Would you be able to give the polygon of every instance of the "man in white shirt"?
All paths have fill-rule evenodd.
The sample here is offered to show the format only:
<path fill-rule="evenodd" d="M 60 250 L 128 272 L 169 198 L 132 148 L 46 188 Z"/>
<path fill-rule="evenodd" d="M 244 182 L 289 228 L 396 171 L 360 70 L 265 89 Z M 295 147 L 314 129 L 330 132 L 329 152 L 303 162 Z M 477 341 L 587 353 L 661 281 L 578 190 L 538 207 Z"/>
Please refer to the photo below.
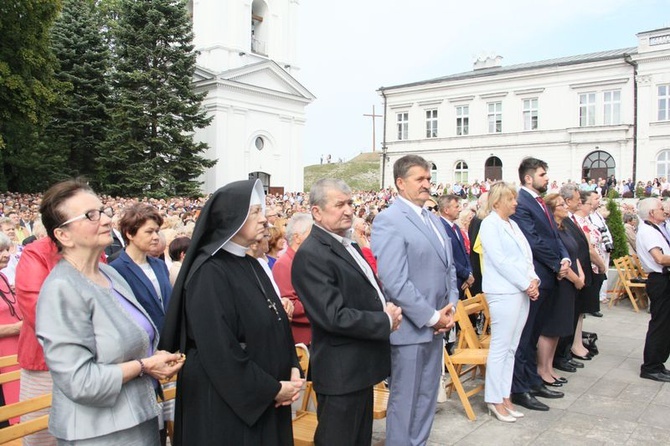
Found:
<path fill-rule="evenodd" d="M 661 382 L 670 382 L 670 373 L 664 365 L 670 354 L 670 273 L 667 269 L 670 265 L 670 244 L 659 228 L 660 224 L 664 222 L 666 217 L 661 201 L 655 198 L 648 198 L 639 202 L 638 214 L 641 221 L 639 225 L 636 238 L 637 252 L 643 268 L 648 274 L 646 289 L 650 302 L 651 319 L 648 326 L 643 355 L 640 377 Z"/>

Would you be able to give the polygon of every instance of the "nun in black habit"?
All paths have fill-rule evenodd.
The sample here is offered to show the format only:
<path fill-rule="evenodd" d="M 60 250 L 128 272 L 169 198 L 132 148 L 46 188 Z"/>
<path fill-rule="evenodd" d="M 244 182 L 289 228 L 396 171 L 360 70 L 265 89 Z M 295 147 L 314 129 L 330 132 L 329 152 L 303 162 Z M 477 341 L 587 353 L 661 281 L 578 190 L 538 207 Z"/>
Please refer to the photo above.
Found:
<path fill-rule="evenodd" d="M 195 227 L 191 245 L 188 250 L 174 288 L 161 338 L 160 348 L 174 351 L 178 349 L 186 354 L 186 361 L 178 377 L 175 422 L 175 446 L 222 445 L 293 445 L 290 403 L 297 399 L 302 380 L 287 316 L 269 278 L 256 259 L 245 254 L 249 245 L 262 239 L 266 222 L 264 214 L 264 193 L 260 181 L 249 180 L 231 183 L 217 190 L 204 206 Z"/>

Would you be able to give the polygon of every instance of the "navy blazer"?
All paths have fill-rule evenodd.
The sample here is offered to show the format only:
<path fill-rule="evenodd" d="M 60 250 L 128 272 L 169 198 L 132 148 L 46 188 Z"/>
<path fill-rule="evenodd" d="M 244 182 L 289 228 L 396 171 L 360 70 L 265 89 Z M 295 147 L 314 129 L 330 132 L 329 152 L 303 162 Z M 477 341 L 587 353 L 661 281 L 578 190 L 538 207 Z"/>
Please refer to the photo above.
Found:
<path fill-rule="evenodd" d="M 464 244 L 462 233 L 460 233 L 460 238 L 457 238 L 450 224 L 441 216 L 440 220 L 444 226 L 446 232 L 451 241 L 454 261 L 456 269 L 457 283 L 459 290 L 461 286 L 468 278 L 472 271 L 471 263 Z M 460 232 L 460 228 L 456 225 L 455 229 Z"/>
<path fill-rule="evenodd" d="M 148 261 L 157 278 L 159 283 L 163 301 L 162 307 L 160 301 L 153 285 L 142 269 L 132 260 L 124 250 L 120 254 L 117 259 L 110 263 L 129 284 L 136 298 L 149 315 L 159 332 L 162 331 L 166 309 L 167 309 L 172 289 L 169 279 L 169 273 L 166 265 L 164 261 L 147 256 Z"/>
<path fill-rule="evenodd" d="M 549 213 L 549 219 L 538 202 L 523 188 L 519 190 L 517 201 L 518 203 L 516 211 L 510 218 L 516 222 L 524 234 L 532 249 L 535 271 L 541 281 L 540 288 L 554 288 L 561 265 L 561 260 L 565 258 L 569 259 L 569 255 L 558 235 L 556 225 L 551 210 L 547 209 Z"/>

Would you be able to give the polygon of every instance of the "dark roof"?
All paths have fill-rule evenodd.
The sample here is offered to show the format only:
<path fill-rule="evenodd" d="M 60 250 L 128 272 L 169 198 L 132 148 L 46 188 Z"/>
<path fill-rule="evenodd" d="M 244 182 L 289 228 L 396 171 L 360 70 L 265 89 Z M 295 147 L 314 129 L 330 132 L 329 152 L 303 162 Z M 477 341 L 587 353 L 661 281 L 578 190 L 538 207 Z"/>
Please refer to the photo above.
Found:
<path fill-rule="evenodd" d="M 449 75 L 428 80 L 396 85 L 388 87 L 380 87 L 380 90 L 385 90 L 451 81 L 456 80 L 489 76 L 504 73 L 510 73 L 541 68 L 554 67 L 594 62 L 613 59 L 622 58 L 627 54 L 637 54 L 637 47 L 626 48 L 572 56 L 558 58 L 526 63 L 517 64 L 513 65 L 487 68 Z"/>

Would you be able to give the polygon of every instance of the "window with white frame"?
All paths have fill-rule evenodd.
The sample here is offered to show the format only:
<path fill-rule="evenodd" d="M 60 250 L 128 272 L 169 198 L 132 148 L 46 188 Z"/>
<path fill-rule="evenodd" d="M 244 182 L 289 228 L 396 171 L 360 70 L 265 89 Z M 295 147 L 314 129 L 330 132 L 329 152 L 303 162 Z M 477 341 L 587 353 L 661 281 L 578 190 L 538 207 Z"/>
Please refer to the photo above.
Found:
<path fill-rule="evenodd" d="M 658 121 L 670 120 L 670 84 L 665 85 L 658 85 Z"/>
<path fill-rule="evenodd" d="M 657 177 L 670 178 L 670 150 L 663 150 L 657 155 L 656 165 Z"/>
<path fill-rule="evenodd" d="M 397 136 L 398 140 L 404 140 L 408 139 L 408 123 L 409 125 L 408 116 L 408 112 L 397 113 Z"/>
<path fill-rule="evenodd" d="M 603 104 L 604 108 L 603 121 L 604 125 L 616 125 L 620 124 L 621 104 L 621 90 L 603 91 Z"/>
<path fill-rule="evenodd" d="M 456 106 L 456 134 L 460 136 L 461 135 L 469 135 L 469 105 L 463 105 L 461 106 Z"/>
<path fill-rule="evenodd" d="M 426 138 L 436 138 L 438 135 L 438 112 L 436 108 L 431 110 L 426 110 Z"/>
<path fill-rule="evenodd" d="M 468 183 L 468 164 L 464 161 L 459 161 L 455 164 L 454 173 L 454 182 L 459 182 L 463 184 Z"/>
<path fill-rule="evenodd" d="M 529 99 L 523 99 L 523 113 L 524 129 L 525 131 L 534 130 L 538 128 L 538 98 L 533 98 Z"/>
<path fill-rule="evenodd" d="M 591 126 L 595 126 L 596 98 L 596 93 L 592 92 L 588 93 L 584 93 L 580 94 L 579 99 L 579 123 L 580 127 Z"/>
<path fill-rule="evenodd" d="M 488 103 L 488 133 L 502 133 L 502 102 L 494 102 L 492 103 Z"/>

